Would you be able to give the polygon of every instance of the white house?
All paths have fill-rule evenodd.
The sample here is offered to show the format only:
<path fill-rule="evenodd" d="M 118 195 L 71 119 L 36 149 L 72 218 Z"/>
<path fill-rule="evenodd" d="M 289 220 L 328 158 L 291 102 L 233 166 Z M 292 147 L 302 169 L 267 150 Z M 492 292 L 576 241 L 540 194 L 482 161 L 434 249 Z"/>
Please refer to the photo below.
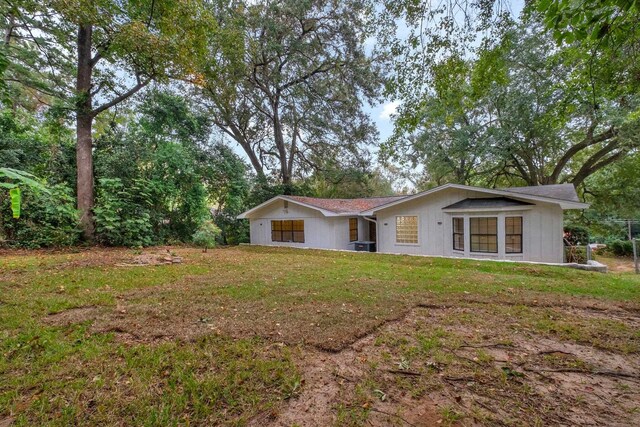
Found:
<path fill-rule="evenodd" d="M 295 196 L 277 196 L 241 214 L 238 218 L 249 219 L 251 244 L 330 249 L 371 249 L 379 252 L 561 263 L 563 259 L 563 210 L 588 208 L 588 204 L 580 202 L 572 184 L 490 189 L 454 184 L 448 184 L 415 195 L 350 199 L 325 199 Z"/>

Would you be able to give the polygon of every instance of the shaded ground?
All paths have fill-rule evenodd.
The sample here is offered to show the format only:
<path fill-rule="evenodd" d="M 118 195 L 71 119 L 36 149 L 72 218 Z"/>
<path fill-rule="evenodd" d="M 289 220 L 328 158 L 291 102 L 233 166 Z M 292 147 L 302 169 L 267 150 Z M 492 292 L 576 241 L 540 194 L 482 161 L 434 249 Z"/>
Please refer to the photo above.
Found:
<path fill-rule="evenodd" d="M 632 274 L 603 274 L 534 265 L 271 248 L 242 247 L 219 249 L 205 254 L 188 248 L 158 248 L 142 253 L 123 250 L 96 250 L 73 253 L 4 253 L 0 267 L 0 321 L 3 337 L 0 375 L 7 380 L 0 383 L 0 424 L 115 424 L 156 424 L 313 426 L 342 425 L 640 425 L 640 278 Z"/>
<path fill-rule="evenodd" d="M 597 254 L 597 260 L 602 263 L 606 265 L 611 272 L 618 273 L 630 273 L 635 272 L 635 267 L 633 259 L 634 258 L 622 257 L 605 256 Z"/>

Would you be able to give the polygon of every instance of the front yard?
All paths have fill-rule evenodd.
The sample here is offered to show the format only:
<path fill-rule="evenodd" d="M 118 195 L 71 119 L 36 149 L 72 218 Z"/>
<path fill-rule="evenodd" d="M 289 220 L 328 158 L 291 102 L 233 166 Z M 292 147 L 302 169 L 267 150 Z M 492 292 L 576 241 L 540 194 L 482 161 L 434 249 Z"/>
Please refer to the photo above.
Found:
<path fill-rule="evenodd" d="M 277 248 L 235 247 L 204 252 L 186 248 L 151 249 L 142 254 L 129 250 L 90 249 L 74 253 L 0 252 L 0 425 L 272 425 L 276 426 L 377 425 L 640 425 L 640 277 L 626 272 L 603 274 L 534 265 Z M 180 256 L 182 263 L 164 262 Z"/>

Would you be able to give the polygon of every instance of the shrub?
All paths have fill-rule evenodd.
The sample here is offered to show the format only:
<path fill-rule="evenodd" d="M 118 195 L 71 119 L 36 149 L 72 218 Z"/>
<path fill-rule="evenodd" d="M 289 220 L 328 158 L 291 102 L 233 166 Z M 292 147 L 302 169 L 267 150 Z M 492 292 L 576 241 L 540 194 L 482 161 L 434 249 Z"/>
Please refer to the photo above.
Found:
<path fill-rule="evenodd" d="M 228 212 L 223 211 L 217 213 L 214 218 L 214 222 L 221 229 L 221 234 L 219 239 L 222 244 L 229 245 L 236 245 L 242 243 L 249 243 L 249 222 L 246 220 L 240 220 L 236 218 L 237 214 L 231 214 Z"/>
<path fill-rule="evenodd" d="M 131 247 L 148 246 L 154 243 L 154 235 L 150 209 L 152 204 L 150 185 L 147 180 L 134 180 L 130 186 L 125 186 L 120 179 L 99 179 L 98 194 L 95 210 L 96 237 L 99 242 L 112 246 L 127 246 Z"/>
<path fill-rule="evenodd" d="M 33 249 L 46 247 L 69 246 L 77 244 L 80 238 L 79 219 L 71 189 L 62 185 L 49 187 L 49 192 L 35 192 L 26 188 L 23 192 L 21 211 L 21 216 L 17 219 L 13 218 L 9 204 L 9 198 L 0 194 L 0 233 L 8 246 Z"/>
<path fill-rule="evenodd" d="M 565 258 L 567 263 L 571 263 L 586 264 L 587 262 L 587 251 L 586 246 L 565 246 Z"/>
<path fill-rule="evenodd" d="M 194 234 L 192 239 L 194 244 L 199 247 L 203 248 L 203 252 L 207 252 L 207 249 L 215 247 L 217 238 L 221 235 L 221 230 L 210 220 L 208 220 L 203 222 Z"/>
<path fill-rule="evenodd" d="M 575 225 L 566 225 L 564 228 L 564 237 L 570 246 L 580 245 L 584 245 L 589 243 L 589 232 L 587 228 L 581 226 Z"/>
<path fill-rule="evenodd" d="M 610 252 L 617 256 L 633 256 L 633 242 L 628 240 L 613 240 L 608 244 L 608 248 Z"/>

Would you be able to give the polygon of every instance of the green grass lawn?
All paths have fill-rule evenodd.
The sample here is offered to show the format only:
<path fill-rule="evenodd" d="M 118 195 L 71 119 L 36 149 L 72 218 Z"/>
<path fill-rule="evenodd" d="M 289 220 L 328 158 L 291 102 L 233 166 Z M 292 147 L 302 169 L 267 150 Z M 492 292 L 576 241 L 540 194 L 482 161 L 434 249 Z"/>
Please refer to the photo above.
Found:
<path fill-rule="evenodd" d="M 186 248 L 170 249 L 185 260 L 180 264 L 140 266 L 127 265 L 138 255 L 132 251 L 92 249 L 73 253 L 1 253 L 0 258 L 0 424 L 11 421 L 16 425 L 120 424 L 125 425 L 244 425 L 257 417 L 276 416 L 282 406 L 305 389 L 299 355 L 306 347 L 335 354 L 393 319 L 400 319 L 415 307 L 503 304 L 521 309 L 515 314 L 541 335 L 574 342 L 587 342 L 596 347 L 625 354 L 638 353 L 639 338 L 637 331 L 614 319 L 574 320 L 570 312 L 549 313 L 559 307 L 621 307 L 636 313 L 640 304 L 640 277 L 631 273 L 602 274 L 538 265 L 245 246 L 203 252 Z M 337 407 L 337 419 L 345 412 Z"/>

